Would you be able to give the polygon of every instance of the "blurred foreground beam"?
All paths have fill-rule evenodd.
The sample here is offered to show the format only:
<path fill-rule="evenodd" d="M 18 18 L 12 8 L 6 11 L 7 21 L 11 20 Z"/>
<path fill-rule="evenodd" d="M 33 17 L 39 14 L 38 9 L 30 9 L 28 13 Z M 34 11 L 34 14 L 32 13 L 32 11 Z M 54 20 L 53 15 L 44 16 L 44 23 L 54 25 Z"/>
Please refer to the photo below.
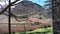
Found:
<path fill-rule="evenodd" d="M 53 27 L 54 31 L 53 29 L 54 34 L 60 34 L 60 8 L 58 7 L 60 7 L 59 3 L 60 5 L 60 0 L 55 0 L 51 1 L 53 2 L 52 6 L 53 5 L 52 11 L 53 10 L 52 12 L 53 16 L 52 14 L 53 20 Z"/>
<path fill-rule="evenodd" d="M 1 12 L 0 10 L 0 15 L 4 13 L 5 11 L 6 13 L 6 11 L 9 7 L 9 5 L 6 6 L 8 7 L 5 7 Z M 12 5 L 14 4 L 18 1 L 20 0 L 17 0 L 9 4 Z"/>

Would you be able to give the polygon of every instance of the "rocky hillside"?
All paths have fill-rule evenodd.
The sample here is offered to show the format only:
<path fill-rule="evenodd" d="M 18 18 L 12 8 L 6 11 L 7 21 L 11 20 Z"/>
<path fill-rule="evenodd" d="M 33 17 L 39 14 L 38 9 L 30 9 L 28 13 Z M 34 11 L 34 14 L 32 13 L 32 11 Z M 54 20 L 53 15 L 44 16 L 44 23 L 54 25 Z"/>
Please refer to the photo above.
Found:
<path fill-rule="evenodd" d="M 16 3 L 18 4 L 14 6 L 16 7 L 12 9 L 11 14 L 12 12 L 11 17 L 12 15 L 13 17 L 11 19 L 11 28 L 12 32 L 24 31 L 24 26 L 26 29 L 27 30 L 33 30 L 38 28 L 45 27 L 52 26 L 52 19 L 44 19 L 42 15 L 42 19 L 41 16 L 42 12 L 41 14 L 42 10 L 44 10 L 44 8 L 43 8 L 39 5 L 30 1 L 23 1 L 18 3 Z M 0 15 L 0 25 L 1 23 L 0 28 L 0 32 L 8 32 L 8 16 L 2 15 Z M 21 21 L 18 22 L 14 17 L 17 16 L 20 17 L 20 16 L 24 16 L 27 15 L 28 17 L 28 19 L 21 19 L 17 18 Z M 38 17 L 36 17 L 32 16 L 34 17 L 30 16 L 33 15 L 38 16 Z M 12 14 L 13 14 L 16 16 L 14 16 Z M 39 16 L 38 15 L 35 14 L 39 14 Z"/>

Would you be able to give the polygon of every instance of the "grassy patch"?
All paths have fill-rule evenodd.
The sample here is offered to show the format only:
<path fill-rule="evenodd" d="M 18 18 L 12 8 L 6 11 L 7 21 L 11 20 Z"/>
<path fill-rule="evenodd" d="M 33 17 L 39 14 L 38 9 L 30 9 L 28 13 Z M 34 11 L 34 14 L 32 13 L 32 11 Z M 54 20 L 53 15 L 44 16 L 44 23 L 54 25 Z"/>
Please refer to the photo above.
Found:
<path fill-rule="evenodd" d="M 27 31 L 26 34 L 53 34 L 53 27 L 49 27 L 45 28 L 42 28 L 36 29 L 32 31 Z M 25 32 L 18 32 L 20 33 L 15 33 L 18 34 L 25 34 Z"/>

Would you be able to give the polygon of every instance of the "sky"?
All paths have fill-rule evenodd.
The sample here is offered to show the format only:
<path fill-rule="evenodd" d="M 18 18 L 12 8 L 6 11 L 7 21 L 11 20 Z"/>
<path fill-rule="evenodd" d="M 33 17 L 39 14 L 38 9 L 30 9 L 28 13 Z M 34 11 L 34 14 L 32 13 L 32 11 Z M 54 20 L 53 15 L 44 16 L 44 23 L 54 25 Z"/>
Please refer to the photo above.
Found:
<path fill-rule="evenodd" d="M 28 0 L 38 4 L 42 6 L 46 3 L 43 2 L 48 0 Z M 22 1 L 24 0 L 19 0 Z M 15 0 L 11 0 L 13 1 Z"/>
<path fill-rule="evenodd" d="M 49 7 L 45 8 L 47 7 L 43 7 L 43 6 L 47 3 L 43 3 L 48 0 L 29 0 L 40 5 L 41 6 L 46 9 Z"/>
<path fill-rule="evenodd" d="M 40 6 L 44 6 L 46 4 L 43 2 L 48 0 L 28 0 L 31 1 L 40 5 Z M 10 0 L 13 2 L 15 0 Z M 3 3 L 1 2 L 0 2 L 1 5 Z M 22 1 L 24 0 L 19 0 Z M 5 3 L 4 2 L 4 4 L 5 4 Z M 8 3 L 7 2 L 7 4 L 8 4 Z"/>
<path fill-rule="evenodd" d="M 42 6 L 46 4 L 43 2 L 48 0 L 31 0 L 31 1 L 36 3 Z"/>
<path fill-rule="evenodd" d="M 28 0 L 38 4 L 42 6 L 46 5 L 45 4 L 44 2 L 48 0 Z M 21 0 L 21 1 L 22 1 L 23 0 Z"/>

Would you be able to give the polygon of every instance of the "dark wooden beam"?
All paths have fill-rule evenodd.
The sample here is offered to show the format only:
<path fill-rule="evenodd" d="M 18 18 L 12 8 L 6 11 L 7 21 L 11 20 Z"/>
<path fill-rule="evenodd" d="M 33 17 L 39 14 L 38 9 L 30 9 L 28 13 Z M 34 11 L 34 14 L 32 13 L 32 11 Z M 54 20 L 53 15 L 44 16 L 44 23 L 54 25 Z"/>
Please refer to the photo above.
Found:
<path fill-rule="evenodd" d="M 53 30 L 54 34 L 60 34 L 60 9 L 58 5 L 59 0 L 53 0 L 52 3 L 52 11 L 53 23 Z"/>
<path fill-rule="evenodd" d="M 9 31 L 9 34 L 11 34 L 11 13 L 10 15 L 11 11 L 11 3 L 10 5 L 11 1 L 12 0 L 9 0 L 9 21 L 8 25 L 9 29 L 8 27 Z"/>

